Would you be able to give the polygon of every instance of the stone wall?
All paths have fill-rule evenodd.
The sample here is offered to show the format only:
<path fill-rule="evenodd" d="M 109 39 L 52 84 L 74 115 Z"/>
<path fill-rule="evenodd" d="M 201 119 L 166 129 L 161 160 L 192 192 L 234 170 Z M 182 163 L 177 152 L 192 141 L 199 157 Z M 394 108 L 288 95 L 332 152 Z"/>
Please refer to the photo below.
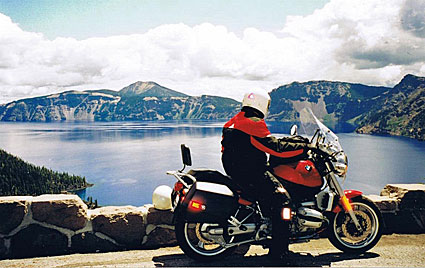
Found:
<path fill-rule="evenodd" d="M 89 210 L 79 197 L 75 195 L 44 195 L 36 197 L 22 196 L 0 197 L 0 259 L 53 255 L 73 253 L 82 253 L 116 251 L 130 249 L 148 249 L 176 245 L 174 230 L 171 211 L 156 210 L 151 204 L 140 207 L 129 206 L 105 207 Z M 379 207 L 384 217 L 386 233 L 425 233 L 425 184 L 398 185 L 387 185 L 382 191 L 380 196 L 369 196 Z"/>
<path fill-rule="evenodd" d="M 425 233 L 425 184 L 387 184 L 378 197 L 376 194 L 367 196 L 379 207 L 384 219 L 385 228 L 384 233 Z"/>
<path fill-rule="evenodd" d="M 131 249 L 158 248 L 156 247 L 175 245 L 176 241 L 172 224 L 172 215 L 170 211 L 163 211 L 155 209 L 152 204 L 139 207 L 128 206 L 110 207 L 105 207 L 89 210 L 79 197 L 75 195 L 43 195 L 35 197 L 24 196 L 0 197 L 0 258 L 13 258 L 54 255 L 72 253 L 104 252 Z"/>

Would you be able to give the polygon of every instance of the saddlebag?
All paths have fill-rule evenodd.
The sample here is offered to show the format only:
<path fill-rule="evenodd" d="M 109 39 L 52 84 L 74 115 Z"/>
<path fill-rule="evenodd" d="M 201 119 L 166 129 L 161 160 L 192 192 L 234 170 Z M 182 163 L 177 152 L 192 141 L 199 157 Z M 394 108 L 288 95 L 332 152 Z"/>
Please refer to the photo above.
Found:
<path fill-rule="evenodd" d="M 191 187 L 182 204 L 182 209 L 183 213 L 186 213 L 186 218 L 188 222 L 204 223 L 225 223 L 231 215 L 235 214 L 238 207 L 237 197 L 227 185 L 210 182 L 206 182 L 198 181 Z"/>

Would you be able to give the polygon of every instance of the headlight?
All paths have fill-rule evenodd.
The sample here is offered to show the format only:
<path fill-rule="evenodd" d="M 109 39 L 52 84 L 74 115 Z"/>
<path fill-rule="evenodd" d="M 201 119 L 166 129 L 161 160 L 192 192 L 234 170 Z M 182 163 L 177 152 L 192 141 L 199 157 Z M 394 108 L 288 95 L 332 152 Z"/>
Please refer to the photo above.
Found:
<path fill-rule="evenodd" d="M 344 153 L 340 152 L 335 158 L 336 162 L 333 163 L 334 165 L 335 170 L 338 176 L 343 176 L 347 173 L 348 165 L 348 161 L 347 157 Z"/>

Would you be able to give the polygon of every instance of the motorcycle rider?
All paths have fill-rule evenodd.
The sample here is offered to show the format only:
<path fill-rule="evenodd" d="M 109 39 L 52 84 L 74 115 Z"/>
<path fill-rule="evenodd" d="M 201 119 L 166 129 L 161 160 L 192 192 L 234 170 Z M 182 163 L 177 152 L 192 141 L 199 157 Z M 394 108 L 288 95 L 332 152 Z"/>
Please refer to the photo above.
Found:
<path fill-rule="evenodd" d="M 262 208 L 267 210 L 264 213 L 272 218 L 272 240 L 269 252 L 270 257 L 274 259 L 279 259 L 285 256 L 289 253 L 288 245 L 289 225 L 287 221 L 283 221 L 281 217 L 281 210 L 284 204 L 288 203 L 290 197 L 283 186 L 272 174 L 269 170 L 268 162 L 266 154 L 274 155 L 289 161 L 294 161 L 304 155 L 308 148 L 308 140 L 300 138 L 291 137 L 278 139 L 272 136 L 266 125 L 264 119 L 267 115 L 270 104 L 270 97 L 267 92 L 260 90 L 247 92 L 244 96 L 241 111 L 226 123 L 223 128 L 222 147 L 222 163 L 226 173 L 242 188 L 243 192 L 259 200 Z"/>

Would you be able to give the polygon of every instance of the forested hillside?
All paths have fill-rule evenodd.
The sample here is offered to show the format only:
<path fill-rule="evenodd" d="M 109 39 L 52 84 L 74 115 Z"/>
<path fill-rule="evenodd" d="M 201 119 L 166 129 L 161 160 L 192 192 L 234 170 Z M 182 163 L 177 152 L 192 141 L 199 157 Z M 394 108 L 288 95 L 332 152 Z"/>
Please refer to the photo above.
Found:
<path fill-rule="evenodd" d="M 3 150 L 0 149 L 0 196 L 15 195 L 36 195 L 52 193 L 53 194 L 59 193 L 62 191 L 69 191 L 84 188 L 90 186 L 83 177 L 53 171 L 44 167 L 39 167 L 28 163 L 19 158 L 12 155 Z"/>
<path fill-rule="evenodd" d="M 360 133 L 385 134 L 410 137 L 420 140 L 425 141 L 425 77 L 419 77 L 412 75 L 408 75 L 387 94 L 381 97 L 379 101 L 379 105 L 376 106 L 358 120 L 360 126 L 356 131 Z"/>

